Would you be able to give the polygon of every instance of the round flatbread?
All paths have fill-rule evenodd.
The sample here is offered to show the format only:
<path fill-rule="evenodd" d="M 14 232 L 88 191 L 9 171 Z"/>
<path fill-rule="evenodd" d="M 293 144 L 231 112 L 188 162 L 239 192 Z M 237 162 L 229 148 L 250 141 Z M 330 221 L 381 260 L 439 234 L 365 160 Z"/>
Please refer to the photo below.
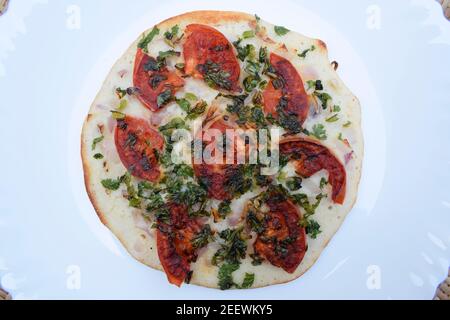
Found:
<path fill-rule="evenodd" d="M 237 12 L 197 11 L 170 18 L 144 32 L 114 65 L 90 109 L 82 130 L 81 149 L 86 189 L 100 219 L 117 237 L 134 258 L 153 268 L 165 271 L 170 282 L 178 286 L 185 282 L 213 288 L 253 288 L 287 282 L 296 279 L 310 268 L 340 226 L 356 200 L 363 156 L 363 142 L 359 102 L 336 74 L 337 62 L 330 63 L 325 43 L 269 23 L 256 16 Z M 225 145 L 233 156 L 252 147 L 249 137 L 227 135 L 230 131 L 253 130 L 258 133 L 263 129 L 280 134 L 277 153 L 280 165 L 274 171 L 262 173 L 267 163 L 250 163 L 248 153 L 243 164 L 234 158 L 228 162 L 216 149 L 205 158 L 206 145 L 217 147 Z M 195 140 L 188 142 L 172 134 L 181 130 L 188 131 Z M 204 158 L 198 162 L 190 147 L 198 145 Z"/>

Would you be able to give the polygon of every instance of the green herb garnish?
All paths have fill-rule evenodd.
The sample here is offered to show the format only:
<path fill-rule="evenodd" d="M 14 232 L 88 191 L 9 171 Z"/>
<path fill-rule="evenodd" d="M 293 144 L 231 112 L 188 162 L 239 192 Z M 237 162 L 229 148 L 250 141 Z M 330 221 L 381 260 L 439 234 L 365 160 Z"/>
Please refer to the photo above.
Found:
<path fill-rule="evenodd" d="M 113 118 L 117 120 L 121 120 L 125 119 L 126 115 L 123 113 L 118 111 L 112 110 L 111 113 Z"/>
<path fill-rule="evenodd" d="M 335 114 L 330 117 L 326 119 L 326 122 L 333 123 L 331 122 L 335 122 L 339 120 L 339 118 L 338 114 Z"/>
<path fill-rule="evenodd" d="M 297 55 L 302 58 L 306 58 L 306 56 L 310 51 L 314 51 L 316 48 L 313 44 L 311 47 L 303 51 L 299 54 Z"/>
<path fill-rule="evenodd" d="M 192 246 L 196 249 L 204 247 L 209 243 L 214 241 L 214 236 L 212 232 L 211 228 L 209 224 L 205 224 L 207 225 L 204 225 L 201 231 L 191 240 Z"/>
<path fill-rule="evenodd" d="M 315 124 L 312 129 L 311 135 L 312 135 L 318 139 L 321 140 L 326 140 L 327 138 L 326 132 L 325 128 L 323 124 Z"/>
<path fill-rule="evenodd" d="M 328 180 L 323 177 L 322 177 L 320 181 L 320 182 L 319 186 L 322 191 L 324 187 L 328 184 Z"/>
<path fill-rule="evenodd" d="M 288 179 L 287 178 L 286 184 L 287 188 L 291 191 L 295 191 L 299 190 L 302 186 L 302 178 L 298 177 L 292 177 Z"/>
<path fill-rule="evenodd" d="M 202 100 L 196 104 L 194 108 L 193 108 L 186 113 L 188 113 L 186 119 L 191 120 L 193 120 L 197 118 L 205 112 L 207 107 L 207 103 L 206 102 Z"/>
<path fill-rule="evenodd" d="M 104 137 L 103 135 L 101 136 L 100 136 L 94 139 L 92 143 L 91 149 L 93 150 L 95 149 L 97 144 L 103 141 Z"/>
<path fill-rule="evenodd" d="M 342 126 L 346 128 L 351 126 L 352 122 L 350 121 L 348 121 Z"/>
<path fill-rule="evenodd" d="M 224 218 L 230 213 L 231 213 L 231 206 L 230 208 L 231 201 L 229 200 L 225 200 L 219 204 L 218 208 L 218 212 L 221 217 Z"/>
<path fill-rule="evenodd" d="M 243 227 L 235 229 L 227 229 L 222 231 L 218 236 L 226 242 L 223 244 L 221 244 L 221 248 L 215 253 L 212 259 L 212 264 L 217 265 L 222 262 L 236 264 L 240 264 L 240 259 L 244 259 L 246 254 L 247 246 L 246 242 L 242 234 L 243 230 Z"/>
<path fill-rule="evenodd" d="M 201 64 L 197 66 L 198 70 L 202 73 L 205 80 L 209 86 L 214 87 L 218 87 L 227 90 L 232 90 L 232 83 L 229 78 L 230 74 L 222 69 L 221 65 L 215 63 L 208 59 L 205 64 Z"/>
<path fill-rule="evenodd" d="M 306 233 L 309 234 L 312 239 L 316 239 L 318 234 L 322 233 L 321 232 L 319 223 L 316 221 L 312 219 L 309 219 L 307 224 L 305 228 Z"/>
<path fill-rule="evenodd" d="M 243 282 L 239 287 L 239 289 L 246 289 L 252 287 L 255 278 L 255 274 L 251 273 L 245 273 L 245 276 Z"/>
<path fill-rule="evenodd" d="M 288 33 L 290 30 L 282 26 L 275 26 L 274 29 L 275 33 L 279 36 L 282 36 Z"/>
<path fill-rule="evenodd" d="M 225 263 L 221 265 L 221 266 L 218 273 L 218 277 L 219 281 L 218 284 L 221 290 L 226 290 L 231 288 L 234 284 L 233 278 L 232 275 L 233 272 L 239 269 L 239 264 L 237 263 Z"/>
<path fill-rule="evenodd" d="M 155 36 L 159 34 L 159 29 L 155 26 L 148 34 L 143 36 L 143 38 L 139 41 L 138 46 L 138 48 L 142 49 L 144 52 L 148 53 L 148 46 Z"/>
<path fill-rule="evenodd" d="M 174 99 L 171 89 L 166 89 L 166 90 L 159 94 L 157 98 L 157 104 L 158 108 L 161 108 L 163 106 L 167 104 Z"/>
<path fill-rule="evenodd" d="M 255 36 L 255 32 L 252 30 L 246 30 L 248 31 L 244 31 L 242 37 L 244 39 L 246 39 L 251 38 Z"/>

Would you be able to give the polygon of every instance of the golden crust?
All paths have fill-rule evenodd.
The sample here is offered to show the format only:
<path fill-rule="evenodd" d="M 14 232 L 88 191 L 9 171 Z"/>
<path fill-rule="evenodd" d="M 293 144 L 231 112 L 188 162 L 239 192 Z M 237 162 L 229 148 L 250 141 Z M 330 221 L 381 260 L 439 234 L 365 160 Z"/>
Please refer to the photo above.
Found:
<path fill-rule="evenodd" d="M 81 154 L 83 165 L 85 186 L 90 200 L 101 222 L 112 231 L 122 244 L 135 259 L 155 269 L 162 270 L 159 261 L 154 261 L 137 256 L 124 235 L 114 229 L 107 217 L 107 213 L 103 211 L 93 188 L 91 161 L 88 154 L 89 146 L 86 145 L 85 140 L 87 132 L 87 128 L 93 120 L 89 113 L 83 126 L 81 141 Z M 195 11 L 182 14 L 165 20 L 156 25 L 160 28 L 166 28 L 175 24 L 186 23 L 201 23 L 213 26 L 217 24 L 247 22 L 250 24 L 255 20 L 254 16 L 246 13 L 226 11 L 209 11 Z M 279 279 L 263 284 L 256 284 L 253 288 L 263 287 L 270 285 L 280 284 L 292 281 L 299 277 L 312 267 L 337 230 L 337 228 L 321 245 L 318 250 L 319 254 L 313 256 L 305 269 L 289 278 L 283 279 Z M 357 138 L 361 142 L 360 164 L 356 171 L 356 191 L 360 181 L 363 150 L 363 140 L 361 132 Z M 313 40 L 320 54 L 328 61 L 328 56 L 326 44 L 320 40 Z M 194 280 L 190 283 L 212 288 L 217 288 L 217 285 L 213 285 L 200 279 L 192 279 Z M 351 210 L 356 200 L 356 192 L 354 192 L 347 212 Z M 329 71 L 335 79 L 339 79 L 338 75 L 332 67 L 328 65 Z M 356 97 L 351 96 L 354 106 L 359 108 L 359 102 Z M 132 45 L 128 51 L 132 50 L 138 40 Z M 346 90 L 348 90 L 341 81 L 341 86 Z M 272 40 L 268 38 L 267 43 L 270 44 Z M 360 126 L 360 122 L 354 125 Z M 94 107 L 94 102 L 90 110 Z"/>

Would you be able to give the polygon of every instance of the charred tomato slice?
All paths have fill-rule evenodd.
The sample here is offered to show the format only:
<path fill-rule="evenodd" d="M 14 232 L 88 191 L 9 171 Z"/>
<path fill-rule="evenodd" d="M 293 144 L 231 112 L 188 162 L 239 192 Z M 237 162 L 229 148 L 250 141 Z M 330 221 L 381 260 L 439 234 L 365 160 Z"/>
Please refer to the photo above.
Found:
<path fill-rule="evenodd" d="M 140 49 L 138 49 L 135 60 L 133 79 L 134 86 L 137 89 L 135 93 L 144 106 L 154 112 L 160 110 L 170 99 L 170 97 L 174 95 L 178 89 L 184 86 L 184 80 L 174 72 L 169 71 L 165 64 L 146 54 Z M 164 99 L 160 98 L 164 96 Z"/>
<path fill-rule="evenodd" d="M 185 73 L 194 77 L 203 79 L 216 88 L 234 92 L 240 92 L 241 88 L 239 86 L 240 66 L 237 60 L 233 47 L 224 35 L 217 30 L 209 26 L 198 24 L 191 24 L 186 27 L 187 37 L 183 47 L 185 63 Z"/>
<path fill-rule="evenodd" d="M 304 228 L 299 225 L 300 217 L 300 213 L 297 207 L 288 199 L 284 195 L 274 192 L 267 197 L 266 205 L 270 208 L 268 212 L 263 213 L 264 217 L 264 228 L 260 231 L 254 244 L 254 250 L 257 255 L 267 260 L 273 265 L 281 268 L 289 273 L 293 273 L 301 262 L 306 252 L 307 247 L 306 242 L 306 233 Z"/>
<path fill-rule="evenodd" d="M 222 163 L 217 164 L 205 162 L 204 157 L 201 164 L 196 164 L 194 159 L 194 172 L 198 180 L 206 188 L 209 197 L 219 200 L 229 200 L 233 198 L 237 190 L 240 185 L 239 181 L 243 176 L 242 169 L 243 169 L 242 165 L 236 164 L 236 156 L 237 140 L 235 140 L 234 147 L 233 164 L 226 164 L 226 155 L 224 151 L 223 156 Z M 211 139 L 207 141 L 204 140 L 208 129 L 214 129 L 225 135 L 227 129 L 233 129 L 234 127 L 223 120 L 221 119 L 215 121 L 207 127 L 197 139 L 202 139 L 202 142 L 212 145 L 217 142 L 215 141 L 215 137 L 210 137 Z M 214 151 L 211 155 L 214 156 Z"/>
<path fill-rule="evenodd" d="M 129 172 L 134 176 L 142 179 L 154 182 L 158 181 L 160 177 L 160 171 L 156 153 L 162 150 L 164 145 L 164 140 L 157 130 L 151 127 L 146 120 L 129 116 L 125 116 L 125 118 L 117 120 L 115 132 L 115 143 L 120 159 Z"/>
<path fill-rule="evenodd" d="M 305 91 L 303 82 L 296 68 L 286 59 L 276 54 L 272 53 L 270 55 L 270 63 L 277 77 L 276 79 L 272 79 L 266 88 L 263 93 L 264 107 L 266 114 L 270 114 L 275 118 L 281 118 L 280 112 L 283 112 L 285 116 L 292 116 L 297 119 L 300 126 L 304 123 L 308 115 L 309 109 L 308 97 Z"/>
<path fill-rule="evenodd" d="M 170 283 L 180 286 L 184 281 L 188 280 L 190 273 L 190 263 L 195 261 L 197 257 L 197 250 L 192 246 L 192 241 L 196 235 L 201 231 L 201 224 L 195 220 L 189 218 L 188 213 L 188 208 L 184 205 L 168 203 L 169 217 L 169 222 L 159 222 L 157 232 L 157 245 L 158 255 L 161 263 Z"/>
<path fill-rule="evenodd" d="M 295 167 L 298 174 L 303 177 L 309 177 L 321 170 L 326 170 L 329 176 L 328 180 L 332 187 L 332 200 L 336 203 L 341 204 L 345 201 L 346 187 L 346 172 L 343 165 L 329 149 L 324 146 L 312 141 L 300 138 L 292 138 L 280 142 L 280 154 L 287 156 L 291 160 L 295 161 Z"/>

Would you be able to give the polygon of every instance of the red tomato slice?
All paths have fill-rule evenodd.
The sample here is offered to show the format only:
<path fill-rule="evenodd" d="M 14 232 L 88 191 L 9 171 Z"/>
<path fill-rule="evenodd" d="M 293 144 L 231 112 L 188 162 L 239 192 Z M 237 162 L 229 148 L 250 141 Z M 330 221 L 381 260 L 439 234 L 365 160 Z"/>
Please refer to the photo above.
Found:
<path fill-rule="evenodd" d="M 241 88 L 239 86 L 240 66 L 237 60 L 233 47 L 224 35 L 217 30 L 209 26 L 198 24 L 191 24 L 186 27 L 187 37 L 183 47 L 185 63 L 185 72 L 190 75 L 196 78 L 204 79 L 208 69 L 211 69 L 214 63 L 221 71 L 227 75 L 222 85 L 214 84 L 218 88 L 234 92 L 240 92 Z"/>
<path fill-rule="evenodd" d="M 308 116 L 309 108 L 308 98 L 305 91 L 303 82 L 299 74 L 291 62 L 284 58 L 273 53 L 270 53 L 270 62 L 281 81 L 278 81 L 277 90 L 272 79 L 263 93 L 265 112 L 277 118 L 277 107 L 282 97 L 285 97 L 288 101 L 285 111 L 288 114 L 297 116 L 297 118 L 301 126 Z"/>
<path fill-rule="evenodd" d="M 274 193 L 269 198 L 266 203 L 270 211 L 266 215 L 266 226 L 263 232 L 259 234 L 254 244 L 254 252 L 268 260 L 272 265 L 283 268 L 286 272 L 293 273 L 301 262 L 306 252 L 307 247 L 306 242 L 306 234 L 305 229 L 299 226 L 300 213 L 296 206 L 291 201 L 286 199 L 282 196 Z"/>
<path fill-rule="evenodd" d="M 115 143 L 120 159 L 129 172 L 134 176 L 146 180 L 154 182 L 158 181 L 160 177 L 160 173 L 159 166 L 155 151 L 162 151 L 164 144 L 164 139 L 155 129 L 151 127 L 149 123 L 143 119 L 127 116 L 125 118 L 117 121 L 117 125 L 115 131 Z"/>
<path fill-rule="evenodd" d="M 280 142 L 280 153 L 287 156 L 294 161 L 298 174 L 304 177 L 309 177 L 321 170 L 325 169 L 329 175 L 328 180 L 332 187 L 332 200 L 336 203 L 343 204 L 346 192 L 346 172 L 344 167 L 340 161 L 325 147 L 315 142 L 299 138 L 292 138 Z"/>
<path fill-rule="evenodd" d="M 169 90 L 173 96 L 180 88 L 184 86 L 184 80 L 174 72 L 170 72 L 165 65 L 158 70 L 151 70 L 150 66 L 154 65 L 157 63 L 156 59 L 146 54 L 140 49 L 138 48 L 135 60 L 133 79 L 134 86 L 139 89 L 136 94 L 139 100 L 149 109 L 154 112 L 159 110 L 165 105 L 158 105 L 158 96 L 167 90 Z"/>
<path fill-rule="evenodd" d="M 226 157 L 224 152 L 223 164 L 209 164 L 205 163 L 199 164 L 194 164 L 194 173 L 201 183 L 207 188 L 209 197 L 219 200 L 228 200 L 233 198 L 233 194 L 230 189 L 227 187 L 230 177 L 238 173 L 239 165 L 235 164 L 226 164 Z M 224 120 L 220 119 L 212 123 L 207 129 L 215 129 L 225 134 L 227 129 L 233 129 L 233 126 L 227 123 Z M 213 137 L 210 141 L 205 141 L 208 144 L 214 143 L 215 139 Z M 236 150 L 237 144 L 235 140 L 235 159 L 236 162 Z M 203 138 L 206 132 L 202 132 Z"/>
<path fill-rule="evenodd" d="M 172 203 L 168 205 L 170 212 L 170 224 L 160 223 L 157 232 L 157 243 L 158 255 L 161 263 L 170 283 L 180 286 L 189 277 L 190 267 L 190 263 L 196 260 L 197 256 L 197 251 L 192 245 L 192 239 L 200 232 L 201 228 L 200 224 L 196 221 L 189 218 L 186 206 Z"/>

